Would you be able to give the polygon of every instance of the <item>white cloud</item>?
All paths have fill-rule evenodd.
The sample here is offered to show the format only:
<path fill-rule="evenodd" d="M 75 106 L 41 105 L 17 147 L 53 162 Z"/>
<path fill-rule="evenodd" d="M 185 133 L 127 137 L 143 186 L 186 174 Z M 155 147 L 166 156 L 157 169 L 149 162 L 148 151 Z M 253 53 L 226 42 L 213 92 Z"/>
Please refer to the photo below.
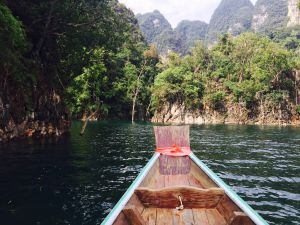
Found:
<path fill-rule="evenodd" d="M 199 20 L 204 21 L 208 23 L 210 19 L 213 12 L 221 1 L 222 0 L 119 0 L 119 2 L 124 3 L 128 7 L 134 11 L 134 13 L 142 13 L 151 12 L 156 9 L 160 11 L 168 20 L 174 28 L 182 20 Z M 256 0 L 250 0 L 255 4 Z"/>

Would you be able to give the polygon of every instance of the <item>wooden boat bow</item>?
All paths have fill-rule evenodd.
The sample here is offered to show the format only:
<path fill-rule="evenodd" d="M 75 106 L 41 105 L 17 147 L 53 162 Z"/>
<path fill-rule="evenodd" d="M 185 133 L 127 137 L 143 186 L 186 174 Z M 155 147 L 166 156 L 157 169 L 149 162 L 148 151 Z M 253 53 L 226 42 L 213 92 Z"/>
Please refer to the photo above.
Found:
<path fill-rule="evenodd" d="M 104 225 L 152 225 L 179 224 L 212 225 L 268 225 L 268 223 L 259 215 L 211 170 L 200 160 L 193 153 L 177 154 L 182 152 L 168 147 L 174 145 L 189 148 L 189 126 L 167 126 L 163 127 L 154 127 L 157 148 L 168 149 L 172 151 L 156 152 L 110 213 L 101 224 Z"/>

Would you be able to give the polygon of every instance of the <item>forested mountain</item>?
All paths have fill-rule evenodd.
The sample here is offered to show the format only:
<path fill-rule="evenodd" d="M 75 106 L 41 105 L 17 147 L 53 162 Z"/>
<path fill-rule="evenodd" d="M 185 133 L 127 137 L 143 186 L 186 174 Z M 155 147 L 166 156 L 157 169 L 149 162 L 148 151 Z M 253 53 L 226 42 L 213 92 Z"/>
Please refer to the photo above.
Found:
<path fill-rule="evenodd" d="M 190 48 L 194 46 L 195 42 L 195 41 L 200 40 L 204 42 L 208 27 L 208 24 L 204 22 L 200 21 L 193 21 L 183 20 L 185 21 L 181 21 L 175 29 L 175 32 L 179 40 L 180 39 L 181 40 L 181 44 L 180 53 L 185 54 L 189 53 Z"/>
<path fill-rule="evenodd" d="M 219 6 L 214 12 L 210 21 L 209 27 L 207 35 L 207 39 L 210 41 L 216 41 L 220 34 L 230 33 L 234 35 L 237 35 L 248 30 L 251 26 L 252 14 L 253 10 L 253 6 L 250 0 L 222 0 Z"/>
<path fill-rule="evenodd" d="M 161 13 L 160 14 L 157 10 L 152 13 L 147 13 L 143 15 L 139 14 L 137 17 L 142 31 L 148 42 L 156 45 L 160 53 L 164 55 L 167 53 L 167 50 L 174 50 L 183 55 L 188 53 L 190 48 L 194 45 L 196 40 L 204 41 L 207 44 L 212 44 L 216 42 L 220 36 L 226 33 L 229 33 L 235 36 L 248 31 L 252 31 L 266 35 L 270 34 L 276 30 L 281 30 L 287 27 L 294 27 L 300 25 L 300 14 L 297 5 L 298 4 L 297 0 L 258 0 L 254 7 L 250 0 L 222 0 L 221 2 L 213 14 L 209 24 L 199 21 L 189 21 L 185 20 L 179 23 L 173 31 L 171 26 Z M 155 25 L 160 20 L 161 26 Z"/>
<path fill-rule="evenodd" d="M 156 37 L 163 33 L 164 32 L 172 32 L 173 30 L 170 23 L 167 20 L 158 10 L 155 10 L 155 11 L 148 13 L 141 15 L 143 14 L 137 14 L 136 17 L 138 19 L 140 28 L 143 33 L 143 34 L 148 42 L 152 43 L 155 41 Z"/>
<path fill-rule="evenodd" d="M 179 52 L 181 48 L 181 39 L 178 39 L 175 33 L 170 24 L 162 14 L 157 10 L 153 11 L 154 12 L 143 14 L 139 14 L 136 16 L 139 22 L 140 28 L 144 35 L 148 43 L 151 43 L 156 45 L 159 50 L 160 53 L 165 54 L 170 50 L 174 51 Z"/>
<path fill-rule="evenodd" d="M 258 0 L 255 5 L 252 22 L 252 29 L 256 32 L 268 32 L 274 29 L 285 27 L 286 27 L 288 20 L 288 0 Z"/>
<path fill-rule="evenodd" d="M 154 12 L 143 14 L 137 14 L 136 16 L 138 20 L 140 28 L 148 43 L 155 44 L 158 50 L 161 54 L 166 55 L 169 49 L 170 50 L 178 52 L 182 54 L 186 54 L 193 45 L 196 40 L 205 40 L 205 37 L 207 30 L 208 25 L 206 23 L 199 21 L 183 21 L 174 29 L 172 29 L 171 25 L 161 13 L 157 10 L 153 11 Z"/>

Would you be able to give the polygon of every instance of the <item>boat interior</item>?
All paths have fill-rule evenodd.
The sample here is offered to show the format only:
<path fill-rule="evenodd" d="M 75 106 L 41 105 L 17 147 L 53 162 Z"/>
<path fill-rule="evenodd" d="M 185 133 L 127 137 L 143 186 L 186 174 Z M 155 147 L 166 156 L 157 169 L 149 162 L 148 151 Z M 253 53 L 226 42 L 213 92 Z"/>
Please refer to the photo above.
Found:
<path fill-rule="evenodd" d="M 172 156 L 160 155 L 159 157 L 142 182 L 131 197 L 113 224 L 118 225 L 134 225 L 147 224 L 151 225 L 174 224 L 221 225 L 250 225 L 254 224 L 250 218 L 227 196 L 223 189 L 219 187 L 191 160 L 189 156 L 176 157 Z"/>

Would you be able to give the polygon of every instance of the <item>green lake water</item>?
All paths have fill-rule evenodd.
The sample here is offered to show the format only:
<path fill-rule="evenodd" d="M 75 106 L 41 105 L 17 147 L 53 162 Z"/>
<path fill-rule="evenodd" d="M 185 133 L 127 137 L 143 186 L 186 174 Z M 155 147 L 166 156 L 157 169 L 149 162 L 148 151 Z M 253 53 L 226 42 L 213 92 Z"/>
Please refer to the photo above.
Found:
<path fill-rule="evenodd" d="M 74 122 L 70 134 L 58 139 L 53 138 L 49 139 L 19 141 L 8 144 L 0 143 L 0 225 L 48 225 L 63 224 L 94 225 L 99 224 L 126 190 L 153 153 L 154 147 L 152 124 L 140 123 L 133 125 L 126 122 L 95 122 L 89 124 L 83 137 L 78 135 L 82 124 Z M 292 127 L 220 125 L 203 125 L 199 126 L 191 126 L 191 146 L 196 155 L 200 158 L 271 224 L 300 224 L 300 128 Z"/>

